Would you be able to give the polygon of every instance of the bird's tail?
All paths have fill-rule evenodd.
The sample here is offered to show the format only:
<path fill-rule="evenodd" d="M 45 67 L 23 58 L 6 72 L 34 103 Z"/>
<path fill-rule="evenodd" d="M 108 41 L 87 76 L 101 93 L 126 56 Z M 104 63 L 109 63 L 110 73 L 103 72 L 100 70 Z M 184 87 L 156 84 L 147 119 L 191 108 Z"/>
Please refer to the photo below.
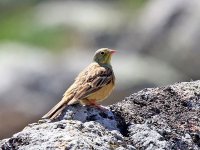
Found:
<path fill-rule="evenodd" d="M 67 105 L 66 101 L 62 100 L 57 104 L 46 114 L 41 118 L 44 119 L 55 119 L 63 110 L 66 106 Z"/>

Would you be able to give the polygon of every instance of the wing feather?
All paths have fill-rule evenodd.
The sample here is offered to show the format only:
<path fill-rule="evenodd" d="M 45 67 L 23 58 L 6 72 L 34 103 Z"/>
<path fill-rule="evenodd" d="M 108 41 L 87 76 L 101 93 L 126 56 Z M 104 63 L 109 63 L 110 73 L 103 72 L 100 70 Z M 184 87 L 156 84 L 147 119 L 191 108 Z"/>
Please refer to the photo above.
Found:
<path fill-rule="evenodd" d="M 108 84 L 112 81 L 114 80 L 114 75 L 112 69 L 107 67 L 102 67 L 96 64 L 95 65 L 89 66 L 84 72 L 80 73 L 80 74 L 77 78 L 75 82 L 77 82 L 79 83 L 79 87 L 77 87 L 77 89 L 76 93 L 74 97 L 75 99 L 79 99 L 80 100 L 86 98 L 91 94 L 100 89 L 104 86 Z"/>

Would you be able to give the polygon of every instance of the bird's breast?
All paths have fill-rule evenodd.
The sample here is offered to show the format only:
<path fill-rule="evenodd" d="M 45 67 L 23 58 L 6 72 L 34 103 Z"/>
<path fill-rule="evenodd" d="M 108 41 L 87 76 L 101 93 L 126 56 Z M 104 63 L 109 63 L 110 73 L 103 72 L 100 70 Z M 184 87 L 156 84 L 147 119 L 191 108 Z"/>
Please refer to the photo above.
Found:
<path fill-rule="evenodd" d="M 101 101 L 108 97 L 111 93 L 114 87 L 114 83 L 112 82 L 110 82 L 110 83 L 106 85 L 97 91 L 87 97 L 87 99 L 92 100 Z"/>

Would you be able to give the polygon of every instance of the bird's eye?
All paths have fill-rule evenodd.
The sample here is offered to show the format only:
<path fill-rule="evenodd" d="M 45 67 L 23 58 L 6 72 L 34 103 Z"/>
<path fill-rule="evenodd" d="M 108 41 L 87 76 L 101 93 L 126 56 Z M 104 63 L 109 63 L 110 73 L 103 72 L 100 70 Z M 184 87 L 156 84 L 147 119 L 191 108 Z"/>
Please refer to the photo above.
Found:
<path fill-rule="evenodd" d="M 102 51 L 100 54 L 103 55 L 106 53 Z"/>

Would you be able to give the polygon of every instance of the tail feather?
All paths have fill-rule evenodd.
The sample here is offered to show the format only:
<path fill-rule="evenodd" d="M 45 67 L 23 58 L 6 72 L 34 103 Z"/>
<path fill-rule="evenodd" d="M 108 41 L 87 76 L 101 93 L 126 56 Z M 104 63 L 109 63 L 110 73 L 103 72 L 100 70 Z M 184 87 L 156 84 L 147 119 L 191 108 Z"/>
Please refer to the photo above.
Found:
<path fill-rule="evenodd" d="M 61 100 L 58 104 L 57 104 L 46 114 L 41 118 L 45 119 L 55 119 L 62 111 L 66 106 L 67 105 L 66 101 Z"/>

